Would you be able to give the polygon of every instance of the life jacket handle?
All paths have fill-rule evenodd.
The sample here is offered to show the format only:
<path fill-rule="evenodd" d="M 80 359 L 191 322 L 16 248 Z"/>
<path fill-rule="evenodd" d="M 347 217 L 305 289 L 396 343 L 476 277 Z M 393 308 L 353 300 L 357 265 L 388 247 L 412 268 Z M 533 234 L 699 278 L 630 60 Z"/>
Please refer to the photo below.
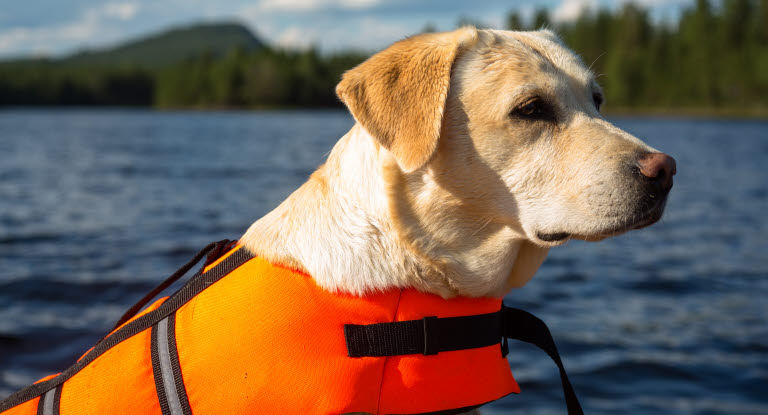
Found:
<path fill-rule="evenodd" d="M 529 343 L 545 351 L 558 367 L 562 386 L 569 415 L 583 415 L 583 411 L 566 372 L 553 338 L 547 326 L 541 319 L 526 311 L 502 305 L 502 309 L 493 313 L 466 316 L 439 318 L 432 316 L 417 320 L 362 325 L 346 324 L 343 328 L 349 357 L 362 357 L 373 356 L 377 357 L 416 354 L 431 355 L 443 352 L 484 347 L 501 344 L 501 356 L 505 357 L 508 352 L 507 337 Z"/>
<path fill-rule="evenodd" d="M 207 255 L 206 261 L 203 268 L 213 262 L 229 250 L 229 248 L 236 242 L 225 239 L 220 241 L 210 243 L 201 250 L 188 262 L 176 271 L 169 277 L 148 293 L 130 308 L 125 312 L 110 331 L 110 333 L 114 331 L 132 318 L 148 304 L 153 299 L 161 292 L 167 288 L 183 276 L 199 262 L 203 257 Z"/>
<path fill-rule="evenodd" d="M 525 342 L 533 345 L 546 352 L 558 367 L 563 391 L 568 412 L 569 415 L 583 415 L 583 411 L 565 369 L 561 359 L 554 340 L 547 325 L 540 319 L 534 315 L 524 310 L 508 307 L 502 304 L 503 320 L 503 332 L 504 344 L 508 338 Z"/>

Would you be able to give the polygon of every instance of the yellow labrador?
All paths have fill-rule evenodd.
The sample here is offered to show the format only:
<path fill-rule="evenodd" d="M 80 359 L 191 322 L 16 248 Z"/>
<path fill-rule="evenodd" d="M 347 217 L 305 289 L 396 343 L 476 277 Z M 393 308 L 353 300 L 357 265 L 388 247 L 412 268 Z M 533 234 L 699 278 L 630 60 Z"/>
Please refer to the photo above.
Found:
<path fill-rule="evenodd" d="M 361 295 L 397 287 L 411 287 L 446 298 L 499 296 L 526 283 L 541 265 L 549 248 L 572 238 L 596 240 L 653 223 L 661 217 L 675 170 L 675 161 L 607 122 L 598 111 L 603 98 L 591 72 L 550 32 L 508 32 L 465 28 L 449 33 L 420 35 L 398 42 L 346 73 L 336 91 L 358 121 L 336 145 L 327 160 L 301 187 L 271 213 L 254 223 L 241 240 L 245 248 L 264 259 L 307 272 L 326 290 Z M 152 313 L 162 318 L 136 338 L 152 349 L 151 376 L 159 364 L 164 390 L 171 391 L 166 402 L 174 413 L 183 411 L 174 384 L 170 341 L 175 345 L 175 330 L 168 329 L 169 317 L 158 310 Z M 62 388 L 61 382 L 46 390 L 41 401 L 20 401 L 41 413 L 55 413 Z M 34 395 L 34 387 L 18 396 Z M 104 341 L 122 341 L 117 334 Z"/>
<path fill-rule="evenodd" d="M 675 160 L 607 122 L 598 111 L 604 97 L 590 70 L 550 31 L 518 32 L 464 28 L 451 32 L 419 35 L 397 42 L 345 74 L 336 91 L 357 122 L 335 146 L 324 165 L 275 210 L 253 224 L 241 240 L 248 249 L 267 260 L 305 271 L 327 290 L 359 295 L 395 287 L 412 287 L 448 298 L 456 296 L 501 296 L 531 279 L 550 248 L 573 238 L 597 240 L 655 223 L 662 215 L 675 171 Z"/>

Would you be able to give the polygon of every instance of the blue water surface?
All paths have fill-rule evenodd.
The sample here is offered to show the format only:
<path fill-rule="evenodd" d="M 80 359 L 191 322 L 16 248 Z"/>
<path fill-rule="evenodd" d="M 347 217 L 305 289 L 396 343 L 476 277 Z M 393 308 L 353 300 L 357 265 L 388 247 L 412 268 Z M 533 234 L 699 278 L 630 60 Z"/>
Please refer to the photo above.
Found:
<path fill-rule="evenodd" d="M 127 308 L 211 240 L 237 239 L 254 220 L 264 215 L 302 183 L 354 121 L 344 111 L 208 112 L 155 112 L 138 110 L 8 110 L 0 112 L 0 399 L 45 375 L 64 369 L 98 340 Z M 599 243 L 572 242 L 554 250 L 532 282 L 507 296 L 506 303 L 537 313 L 549 323 L 587 414 L 768 414 L 768 121 L 649 118 L 618 118 L 616 124 L 677 159 L 678 173 L 664 219 L 654 226 Z M 483 414 L 565 414 L 557 369 L 542 352 L 525 344 L 511 344 L 510 365 L 524 392 L 484 406 Z"/>

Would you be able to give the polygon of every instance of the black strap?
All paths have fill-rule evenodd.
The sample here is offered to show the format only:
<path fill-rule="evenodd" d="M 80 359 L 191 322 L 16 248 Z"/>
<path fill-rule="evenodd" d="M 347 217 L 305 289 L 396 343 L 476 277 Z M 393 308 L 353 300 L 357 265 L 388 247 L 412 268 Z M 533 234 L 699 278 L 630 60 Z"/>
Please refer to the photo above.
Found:
<path fill-rule="evenodd" d="M 504 316 L 503 329 L 504 338 L 510 338 L 532 344 L 545 351 L 555 363 L 559 370 L 562 386 L 569 415 L 583 415 L 583 411 L 573 388 L 570 382 L 553 338 L 547 326 L 541 319 L 526 311 L 504 306 L 502 310 Z"/>
<path fill-rule="evenodd" d="M 0 413 L 44 394 L 48 391 L 61 385 L 85 367 L 116 345 L 144 330 L 148 329 L 166 317 L 170 315 L 198 294 L 229 274 L 236 268 L 253 259 L 253 255 L 246 249 L 239 249 L 205 273 L 199 272 L 192 277 L 187 283 L 156 309 L 130 322 L 99 342 L 78 361 L 55 377 L 51 379 L 30 385 L 14 393 L 0 402 Z M 203 254 L 208 251 L 211 245 L 203 250 Z M 202 258 L 199 252 L 196 257 Z M 187 264 L 184 268 L 190 269 Z"/>
<path fill-rule="evenodd" d="M 501 355 L 506 356 L 508 349 L 505 339 L 510 338 L 533 344 L 546 352 L 558 366 L 566 403 L 569 415 L 584 415 L 565 370 L 551 334 L 544 322 L 526 311 L 504 306 L 496 313 L 446 318 L 428 317 L 419 320 L 363 325 L 348 324 L 343 327 L 349 356 L 354 357 L 375 356 L 379 357 L 415 354 L 431 355 L 441 352 L 485 347 L 501 343 Z"/>
<path fill-rule="evenodd" d="M 184 275 L 198 263 L 204 256 L 208 255 L 205 266 L 209 264 L 226 252 L 225 247 L 230 247 L 233 241 L 225 239 L 217 242 L 213 242 L 209 244 L 201 250 L 187 263 L 180 268 L 164 281 L 151 291 L 125 312 L 115 325 L 110 331 L 111 332 L 115 330 L 133 317 L 161 292 L 171 285 Z"/>
<path fill-rule="evenodd" d="M 486 314 L 448 318 L 426 317 L 420 320 L 364 325 L 345 324 L 344 330 L 349 357 L 377 356 L 390 356 L 414 354 L 435 354 L 442 352 L 483 347 L 500 343 L 501 312 Z"/>

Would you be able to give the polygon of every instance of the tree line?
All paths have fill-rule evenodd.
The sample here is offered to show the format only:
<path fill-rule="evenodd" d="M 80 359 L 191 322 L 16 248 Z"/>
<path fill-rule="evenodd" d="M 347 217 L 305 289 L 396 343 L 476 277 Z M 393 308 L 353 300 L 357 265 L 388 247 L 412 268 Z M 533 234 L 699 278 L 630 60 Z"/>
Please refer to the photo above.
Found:
<path fill-rule="evenodd" d="M 314 49 L 303 51 L 278 50 L 265 47 L 257 51 L 246 52 L 241 48 L 235 48 L 222 56 L 206 53 L 160 68 L 149 68 L 136 65 L 87 65 L 46 60 L 31 60 L 0 63 L 0 106 L 151 106 L 161 108 L 253 108 L 276 107 L 327 107 L 340 105 L 334 94 L 335 86 L 342 73 L 365 59 L 365 55 L 350 53 L 322 56 Z"/>
<path fill-rule="evenodd" d="M 554 28 L 569 46 L 582 56 L 585 63 L 591 67 L 604 87 L 609 109 L 653 109 L 678 108 L 727 110 L 749 112 L 768 110 L 768 0 L 727 0 L 714 4 L 706 0 L 697 0 L 695 4 L 684 10 L 678 22 L 654 22 L 646 10 L 628 1 L 616 11 L 604 9 L 586 11 L 577 20 L 560 24 L 553 23 L 546 9 L 538 10 L 530 22 L 525 22 L 516 11 L 508 15 L 506 29 L 528 30 L 546 27 Z M 0 106 L 77 105 L 149 106 L 161 108 L 217 108 L 320 107 L 340 106 L 333 90 L 343 72 L 361 62 L 366 56 L 353 52 L 323 56 L 314 49 L 296 51 L 266 47 L 253 51 L 235 48 L 222 55 L 206 53 L 160 68 L 121 65 L 68 63 L 54 60 L 34 59 L 0 63 Z"/>
<path fill-rule="evenodd" d="M 628 2 L 614 14 L 605 10 L 588 11 L 575 21 L 557 26 L 557 30 L 568 45 L 581 55 L 585 63 L 591 66 L 604 88 L 609 107 L 653 109 L 676 108 L 708 108 L 765 114 L 768 109 L 768 0 L 724 0 L 715 4 L 705 0 L 697 0 L 694 5 L 684 10 L 676 23 L 652 23 L 648 11 Z M 550 25 L 546 12 L 539 11 L 535 18 L 535 26 Z M 511 28 L 521 28 L 519 16 L 511 13 L 507 23 Z"/>

